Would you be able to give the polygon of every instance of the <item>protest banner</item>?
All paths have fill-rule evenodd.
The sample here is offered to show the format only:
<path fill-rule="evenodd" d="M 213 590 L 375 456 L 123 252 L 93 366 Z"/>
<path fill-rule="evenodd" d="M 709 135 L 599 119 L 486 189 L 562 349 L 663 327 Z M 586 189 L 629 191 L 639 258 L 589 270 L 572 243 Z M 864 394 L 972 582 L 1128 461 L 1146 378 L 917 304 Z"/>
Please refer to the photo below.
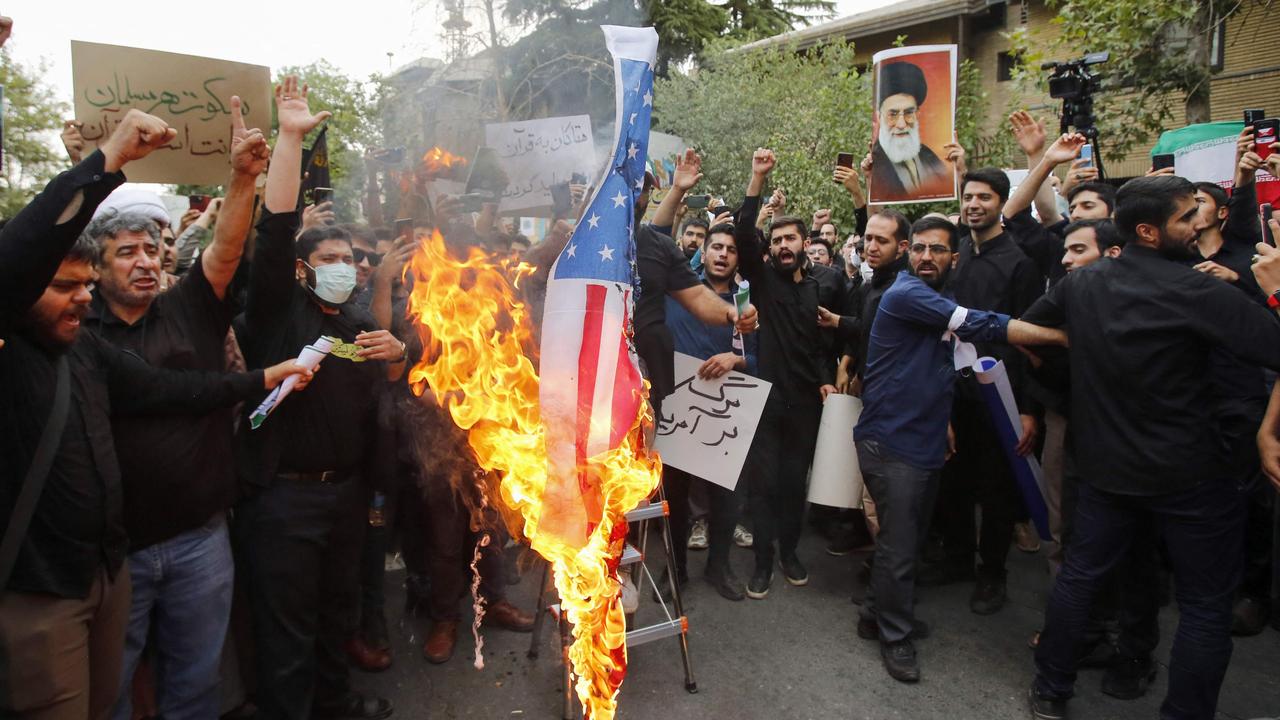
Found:
<path fill-rule="evenodd" d="M 862 409 L 861 399 L 849 395 L 833 393 L 825 399 L 812 463 L 808 497 L 810 503 L 843 508 L 862 508 L 863 479 L 860 471 L 853 431 Z"/>
<path fill-rule="evenodd" d="M 703 380 L 696 374 L 703 360 L 675 352 L 675 376 L 678 381 L 675 391 L 662 402 L 662 416 L 657 419 L 655 446 L 664 463 L 731 490 L 735 488 L 770 391 L 771 383 L 737 372 L 731 372 L 717 379 Z"/>
<path fill-rule="evenodd" d="M 194 56 L 104 44 L 71 41 L 76 119 L 82 122 L 87 152 L 106 140 L 131 108 L 159 117 L 177 130 L 177 136 L 165 147 L 142 160 L 129 164 L 129 181 L 192 184 L 223 184 L 228 180 L 231 143 L 231 95 L 240 96 L 246 127 L 271 128 L 271 79 L 268 67 Z"/>
<path fill-rule="evenodd" d="M 495 151 L 498 161 L 509 180 L 499 207 L 499 212 L 534 211 L 526 214 L 548 214 L 553 204 L 551 186 L 570 181 L 575 173 L 584 178 L 598 176 L 590 117 L 585 114 L 508 123 L 492 123 L 485 126 L 486 145 Z"/>
<path fill-rule="evenodd" d="M 956 45 L 931 45 L 895 48 L 876 53 L 873 57 L 876 106 L 873 113 L 873 163 L 868 185 L 869 202 L 875 204 L 932 202 L 954 200 L 957 196 L 955 173 L 942 147 L 954 141 L 957 65 Z"/>
<path fill-rule="evenodd" d="M 1151 151 L 1151 155 L 1174 154 L 1174 168 L 1176 174 L 1193 182 L 1214 182 L 1228 190 L 1232 189 L 1236 164 L 1235 159 L 1236 143 L 1243 126 L 1242 122 L 1227 121 L 1191 125 L 1162 133 L 1159 140 Z M 1256 189 L 1259 203 L 1269 203 L 1280 206 L 1280 180 L 1272 176 L 1265 169 L 1259 169 L 1256 174 Z"/>

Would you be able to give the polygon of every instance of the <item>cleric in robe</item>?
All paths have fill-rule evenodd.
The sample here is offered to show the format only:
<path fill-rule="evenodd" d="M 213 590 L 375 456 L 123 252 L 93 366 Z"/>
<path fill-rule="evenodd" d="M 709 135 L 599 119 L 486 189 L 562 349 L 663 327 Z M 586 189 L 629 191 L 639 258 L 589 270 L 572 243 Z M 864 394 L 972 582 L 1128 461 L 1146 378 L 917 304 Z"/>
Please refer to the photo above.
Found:
<path fill-rule="evenodd" d="M 874 201 L 914 200 L 951 192 L 954 184 L 951 168 L 930 148 L 921 142 L 920 123 L 928 94 L 925 76 L 919 66 L 909 62 L 884 63 L 879 70 L 877 93 L 878 130 L 873 154 L 871 190 Z"/>

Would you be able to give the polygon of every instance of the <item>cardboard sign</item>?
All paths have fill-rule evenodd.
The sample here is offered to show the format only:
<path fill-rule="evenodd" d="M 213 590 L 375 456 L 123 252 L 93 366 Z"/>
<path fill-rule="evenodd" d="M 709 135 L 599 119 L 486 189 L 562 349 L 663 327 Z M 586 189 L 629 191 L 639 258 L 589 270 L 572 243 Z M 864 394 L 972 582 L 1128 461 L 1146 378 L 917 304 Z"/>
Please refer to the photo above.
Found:
<path fill-rule="evenodd" d="M 697 370 L 704 361 L 678 352 L 675 356 L 675 376 L 678 381 L 675 391 L 664 399 L 656 433 L 655 445 L 664 463 L 732 490 L 736 487 L 772 384 L 736 371 L 713 380 L 704 380 L 697 377 Z"/>
<path fill-rule="evenodd" d="M 499 207 L 500 213 L 534 209 L 549 210 L 553 203 L 550 188 L 558 183 L 570 181 L 574 173 L 579 173 L 594 182 L 597 169 L 590 116 L 578 115 L 508 123 L 486 124 L 486 145 L 494 150 L 502 168 L 508 176 L 508 184 Z"/>
<path fill-rule="evenodd" d="M 146 158 L 128 166 L 129 181 L 220 185 L 228 182 L 231 144 L 231 95 L 241 96 L 246 126 L 270 130 L 272 97 L 270 71 L 267 67 L 157 51 L 77 41 L 71 41 L 76 119 L 84 123 L 82 132 L 88 146 L 95 147 L 106 140 L 131 108 L 159 117 L 177 130 L 175 139 Z"/>

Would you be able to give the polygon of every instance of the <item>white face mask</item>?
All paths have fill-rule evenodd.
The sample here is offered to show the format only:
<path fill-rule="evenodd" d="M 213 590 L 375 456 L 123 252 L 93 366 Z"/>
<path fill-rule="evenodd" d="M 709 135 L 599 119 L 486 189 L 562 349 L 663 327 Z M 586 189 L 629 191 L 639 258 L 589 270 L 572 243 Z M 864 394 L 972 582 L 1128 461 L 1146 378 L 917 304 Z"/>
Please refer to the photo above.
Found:
<path fill-rule="evenodd" d="M 859 266 L 859 270 L 865 282 L 871 282 L 874 273 L 874 269 L 867 263 L 863 263 Z"/>
<path fill-rule="evenodd" d="M 315 275 L 315 284 L 311 289 L 319 299 L 336 306 L 345 303 L 351 295 L 356 285 L 357 275 L 355 266 L 344 263 L 334 263 L 313 267 L 309 264 L 304 263 Z"/>

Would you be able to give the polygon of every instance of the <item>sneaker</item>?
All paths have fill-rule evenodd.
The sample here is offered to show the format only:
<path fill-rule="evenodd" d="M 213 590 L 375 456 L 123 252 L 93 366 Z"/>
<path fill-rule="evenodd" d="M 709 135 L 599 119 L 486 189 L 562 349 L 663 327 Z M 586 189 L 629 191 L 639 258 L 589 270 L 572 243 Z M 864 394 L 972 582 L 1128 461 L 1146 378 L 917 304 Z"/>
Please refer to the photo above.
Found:
<path fill-rule="evenodd" d="M 919 681 L 920 675 L 915 651 L 910 639 L 891 643 L 881 643 L 881 653 L 884 666 L 889 675 L 896 680 L 906 683 L 914 683 Z"/>
<path fill-rule="evenodd" d="M 860 617 L 857 624 L 857 634 L 859 638 L 866 640 L 879 640 L 879 625 L 877 620 L 873 618 L 864 618 Z M 927 639 L 930 634 L 930 627 L 926 622 L 916 619 L 908 639 L 917 640 Z"/>
<path fill-rule="evenodd" d="M 687 548 L 691 550 L 706 550 L 708 547 L 707 523 L 705 519 L 697 519 L 694 524 L 687 543 Z"/>
<path fill-rule="evenodd" d="M 922 566 L 917 574 L 916 584 L 922 587 L 940 586 L 975 580 L 975 571 L 971 561 L 967 562 L 961 561 L 954 558 L 948 558 L 940 562 L 927 564 Z"/>
<path fill-rule="evenodd" d="M 656 602 L 661 602 L 665 604 L 670 604 L 673 600 L 673 595 L 671 587 L 669 572 L 665 567 L 660 578 L 657 582 L 655 591 L 652 594 L 652 599 Z M 686 570 L 684 571 L 679 571 L 677 575 L 679 588 L 683 589 L 688 583 L 689 578 Z"/>
<path fill-rule="evenodd" d="M 780 557 L 779 564 L 788 583 L 794 586 L 803 586 L 808 584 L 808 575 L 807 570 L 794 554 Z"/>
<path fill-rule="evenodd" d="M 1149 658 L 1132 659 L 1115 664 L 1104 672 L 1100 687 L 1104 694 L 1121 700 L 1132 700 L 1142 697 L 1156 677 L 1156 664 Z"/>
<path fill-rule="evenodd" d="M 730 601 L 742 601 L 746 596 L 745 589 L 742 583 L 728 566 L 721 567 L 708 567 L 705 574 L 705 578 L 716 590 L 721 596 Z"/>
<path fill-rule="evenodd" d="M 746 593 L 747 597 L 758 600 L 766 597 L 770 588 L 772 577 L 772 570 L 767 567 L 761 568 L 757 567 L 752 576 L 746 588 Z"/>
<path fill-rule="evenodd" d="M 622 584 L 620 596 L 622 606 L 625 614 L 632 614 L 636 612 L 638 608 L 639 596 L 638 591 L 632 578 L 630 569 L 619 570 L 619 578 Z"/>
<path fill-rule="evenodd" d="M 978 580 L 970 599 L 970 608 L 973 613 L 981 615 L 992 615 L 1002 609 L 1007 599 L 1005 574 L 1002 570 L 998 575 L 993 576 L 989 575 L 979 574 Z"/>
<path fill-rule="evenodd" d="M 733 540 L 736 545 L 741 548 L 751 548 L 753 545 L 753 535 L 743 525 L 739 524 L 734 527 Z"/>
<path fill-rule="evenodd" d="M 1035 720 L 1064 720 L 1067 716 L 1066 701 L 1042 697 L 1033 687 L 1028 690 L 1029 707 Z"/>
<path fill-rule="evenodd" d="M 830 555 L 840 557 L 862 550 L 867 550 L 874 547 L 874 542 L 864 525 L 855 525 L 853 529 L 843 531 L 827 545 L 826 552 Z"/>
<path fill-rule="evenodd" d="M 1029 522 L 1025 522 L 1015 524 L 1013 534 L 1015 544 L 1019 550 L 1028 553 L 1037 553 L 1041 548 L 1041 541 L 1036 531 Z"/>

